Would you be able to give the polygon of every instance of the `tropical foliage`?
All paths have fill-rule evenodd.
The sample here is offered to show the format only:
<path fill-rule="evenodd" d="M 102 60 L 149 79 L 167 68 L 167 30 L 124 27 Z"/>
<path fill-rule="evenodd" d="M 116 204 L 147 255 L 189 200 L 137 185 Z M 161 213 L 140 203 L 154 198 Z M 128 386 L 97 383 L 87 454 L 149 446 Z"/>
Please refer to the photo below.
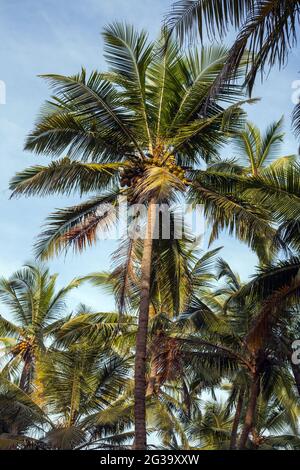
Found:
<path fill-rule="evenodd" d="M 300 2 L 288 0 L 199 1 L 181 0 L 175 4 L 157 41 L 150 41 L 146 32 L 118 22 L 105 27 L 103 34 L 107 69 L 89 74 L 83 69 L 75 76 L 44 75 L 53 91 L 26 142 L 25 149 L 53 160 L 47 165 L 35 165 L 15 174 L 10 184 L 13 196 L 80 195 L 79 204 L 53 211 L 35 246 L 37 258 L 44 261 L 71 248 L 80 252 L 99 240 L 99 233 L 109 233 L 119 222 L 119 209 L 125 199 L 130 210 L 119 246 L 112 256 L 112 269 L 83 276 L 58 291 L 56 279 L 43 264 L 29 264 L 9 278 L 0 279 L 0 300 L 6 313 L 0 316 L 2 367 L 0 374 L 0 449 L 144 449 L 151 446 L 170 449 L 300 449 L 299 421 L 300 367 L 293 359 L 292 345 L 298 340 L 299 322 L 300 168 L 295 155 L 282 155 L 283 118 L 267 127 L 265 132 L 247 119 L 245 104 L 255 104 L 256 99 L 248 99 L 244 84 L 252 91 L 257 73 L 277 63 L 282 66 L 297 38 Z M 259 266 L 250 280 L 243 282 L 222 257 L 221 248 L 210 248 L 225 231 L 247 245 L 257 256 Z M 115 299 L 115 312 L 93 311 L 83 304 L 72 312 L 64 301 L 73 288 L 87 282 L 110 293 Z M 208 229 L 207 252 L 199 250 L 197 237 L 185 223 L 180 238 L 177 229 L 182 216 L 180 209 L 184 202 L 202 206 Z M 184 38 L 195 27 L 204 43 L 204 30 L 210 39 L 224 38 L 230 25 L 240 31 L 232 48 L 216 45 L 182 48 Z M 229 143 L 233 158 L 224 159 L 222 149 Z M 299 129 L 299 109 L 295 110 L 295 130 Z M 162 218 L 167 214 L 168 236 Z"/>
<path fill-rule="evenodd" d="M 281 67 L 285 65 L 292 48 L 297 44 L 297 37 L 300 15 L 300 2 L 296 0 L 229 0 L 225 2 L 221 0 L 179 0 L 174 3 L 167 19 L 167 23 L 171 33 L 175 31 L 182 41 L 186 36 L 197 33 L 202 42 L 208 37 L 212 40 L 223 39 L 231 26 L 236 31 L 237 35 L 231 49 L 226 63 L 220 77 L 220 82 L 237 67 L 244 53 L 248 54 L 249 65 L 246 75 L 246 84 L 252 89 L 258 73 L 263 76 L 265 71 L 276 64 Z"/>
<path fill-rule="evenodd" d="M 300 260 L 296 257 L 261 268 L 249 283 L 243 284 L 225 261 L 218 257 L 218 250 L 202 254 L 194 252 L 189 265 L 190 288 L 180 292 L 182 313 L 172 318 L 171 311 L 165 311 L 158 302 L 155 289 L 151 298 L 147 370 L 147 418 L 150 446 L 173 449 L 298 449 L 300 445 L 299 426 L 299 412 L 300 368 L 291 361 L 292 346 L 299 330 L 299 317 L 298 312 L 300 285 L 297 276 L 300 266 Z M 137 323 L 135 314 L 136 304 L 134 295 L 133 302 L 128 307 L 133 314 L 121 316 L 117 313 L 96 313 L 82 305 L 73 314 L 63 318 L 51 334 L 52 341 L 45 343 L 43 353 L 35 357 L 35 373 L 28 377 L 29 386 L 26 392 L 21 386 L 22 368 L 11 370 L 9 357 L 15 358 L 13 348 L 8 352 L 7 366 L 2 369 L 1 378 L 0 448 L 29 449 L 119 449 L 131 447 L 134 434 L 133 368 Z M 79 282 L 89 281 L 98 286 L 114 289 L 114 273 L 96 273 Z M 2 341 L 5 345 L 9 340 L 3 337 Z"/>

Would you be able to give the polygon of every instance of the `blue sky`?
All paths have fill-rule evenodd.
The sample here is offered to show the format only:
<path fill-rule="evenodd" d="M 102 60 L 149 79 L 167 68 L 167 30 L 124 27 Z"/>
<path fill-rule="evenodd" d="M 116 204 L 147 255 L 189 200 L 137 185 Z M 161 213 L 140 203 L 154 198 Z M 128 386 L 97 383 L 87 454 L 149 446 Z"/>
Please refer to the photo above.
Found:
<path fill-rule="evenodd" d="M 1 66 L 0 79 L 6 83 L 6 105 L 0 105 L 0 204 L 1 216 L 0 245 L 0 275 L 8 276 L 28 260 L 33 259 L 32 248 L 34 240 L 47 214 L 55 208 L 79 202 L 79 198 L 18 199 L 9 200 L 8 182 L 15 172 L 35 163 L 46 163 L 49 159 L 35 156 L 23 151 L 25 137 L 32 127 L 40 106 L 49 95 L 48 87 L 37 75 L 47 73 L 74 74 L 83 66 L 90 70 L 104 67 L 101 32 L 103 26 L 115 20 L 124 20 L 148 31 L 153 39 L 158 33 L 163 15 L 171 4 L 170 0 L 65 0 L 7 0 L 0 3 L 0 46 Z M 283 155 L 297 152 L 297 145 L 290 131 L 291 114 L 293 107 L 291 99 L 293 81 L 299 79 L 299 53 L 295 50 L 291 54 L 288 66 L 280 72 L 275 68 L 264 83 L 256 87 L 254 95 L 263 98 L 260 103 L 249 108 L 249 118 L 263 129 L 271 122 L 284 114 L 287 135 L 282 150 Z M 59 285 L 67 283 L 74 277 L 109 268 L 110 254 L 115 247 L 115 242 L 107 240 L 79 255 L 71 254 L 49 262 L 52 272 L 59 272 Z M 224 245 L 223 256 L 245 279 L 253 270 L 257 260 L 248 248 L 227 237 L 223 237 L 216 245 Z M 72 294 L 71 307 L 82 301 L 100 311 L 105 311 L 113 308 L 113 299 L 85 285 Z M 224 149 L 224 155 L 230 156 L 230 149 Z"/>

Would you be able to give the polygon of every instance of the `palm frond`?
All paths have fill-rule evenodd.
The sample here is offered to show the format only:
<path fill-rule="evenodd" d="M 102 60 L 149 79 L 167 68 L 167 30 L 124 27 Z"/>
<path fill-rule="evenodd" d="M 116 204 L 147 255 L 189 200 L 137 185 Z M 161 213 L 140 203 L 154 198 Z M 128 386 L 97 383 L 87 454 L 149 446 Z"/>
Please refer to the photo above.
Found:
<path fill-rule="evenodd" d="M 48 217 L 48 228 L 40 234 L 39 239 L 36 245 L 36 256 L 46 259 L 55 254 L 73 245 L 75 249 L 82 250 L 87 244 L 91 245 L 96 240 L 97 232 L 100 228 L 109 229 L 116 220 L 115 204 L 119 192 L 115 192 L 110 194 L 96 197 L 83 204 L 59 210 Z"/>

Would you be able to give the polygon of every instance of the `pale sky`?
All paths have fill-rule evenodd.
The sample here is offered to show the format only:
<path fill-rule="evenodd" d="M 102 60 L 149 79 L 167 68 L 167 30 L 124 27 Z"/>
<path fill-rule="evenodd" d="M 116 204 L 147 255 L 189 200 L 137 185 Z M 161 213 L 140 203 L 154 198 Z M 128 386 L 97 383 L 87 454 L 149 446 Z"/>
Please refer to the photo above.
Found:
<path fill-rule="evenodd" d="M 36 75 L 48 73 L 75 74 L 83 66 L 89 71 L 96 68 L 101 70 L 105 67 L 100 33 L 104 25 L 116 20 L 122 20 L 148 30 L 152 39 L 158 35 L 163 15 L 170 8 L 171 0 L 0 0 L 0 50 L 1 60 L 0 79 L 6 83 L 6 104 L 0 105 L 0 207 L 1 213 L 0 250 L 0 275 L 7 276 L 27 261 L 33 259 L 32 248 L 35 239 L 45 218 L 53 209 L 79 202 L 79 197 L 70 198 L 54 197 L 41 199 L 37 198 L 9 200 L 8 182 L 15 172 L 30 165 L 49 162 L 49 158 L 33 155 L 23 151 L 25 137 L 32 127 L 40 107 L 49 94 L 48 86 Z M 297 145 L 290 131 L 291 115 L 293 104 L 291 100 L 293 80 L 299 80 L 299 54 L 296 50 L 291 54 L 288 66 L 282 71 L 274 70 L 262 86 L 257 86 L 253 95 L 263 98 L 261 102 L 251 107 L 249 114 L 250 119 L 263 129 L 271 122 L 285 115 L 286 138 L 281 155 L 297 153 Z M 116 245 L 111 241 L 100 241 L 97 246 L 80 255 L 69 254 L 49 262 L 51 271 L 59 273 L 59 285 L 63 285 L 75 277 L 109 268 L 111 254 Z M 216 245 L 225 247 L 221 255 L 245 278 L 253 272 L 257 260 L 247 247 L 227 237 L 222 237 Z M 94 289 L 85 286 L 73 293 L 69 303 L 73 308 L 78 302 L 83 302 L 101 311 L 113 310 L 114 300 Z M 224 155 L 229 156 L 230 149 L 224 149 Z"/>

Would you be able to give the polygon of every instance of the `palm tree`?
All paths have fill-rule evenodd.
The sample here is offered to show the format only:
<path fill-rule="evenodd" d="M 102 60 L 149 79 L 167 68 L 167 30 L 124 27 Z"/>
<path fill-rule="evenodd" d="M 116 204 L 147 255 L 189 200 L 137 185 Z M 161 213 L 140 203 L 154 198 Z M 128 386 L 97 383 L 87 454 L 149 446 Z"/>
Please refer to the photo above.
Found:
<path fill-rule="evenodd" d="M 1 341 L 4 345 L 5 354 L 3 359 L 8 358 L 4 370 L 8 375 L 13 374 L 21 364 L 22 369 L 19 379 L 19 386 L 23 391 L 30 392 L 36 369 L 41 356 L 47 351 L 47 343 L 69 316 L 66 312 L 65 298 L 70 291 L 78 286 L 78 281 L 74 280 L 60 290 L 56 290 L 57 275 L 50 275 L 49 269 L 41 265 L 27 264 L 23 269 L 16 272 L 8 279 L 2 278 L 0 282 L 0 300 L 9 310 L 12 321 L 0 316 Z"/>
<path fill-rule="evenodd" d="M 215 252 L 205 254 L 194 264 L 195 256 L 190 259 L 189 274 L 183 273 L 183 284 L 189 280 L 189 289 L 181 289 L 179 305 L 186 305 L 186 312 L 177 319 L 173 319 L 168 310 L 164 313 L 159 306 L 168 305 L 168 297 L 162 288 L 160 298 L 155 287 L 151 293 L 151 304 L 154 311 L 150 319 L 148 357 L 154 368 L 149 368 L 147 406 L 148 431 L 156 430 L 163 447 L 177 449 L 222 449 L 232 447 L 232 439 L 239 440 L 239 448 L 258 449 L 299 448 L 297 389 L 293 375 L 290 346 L 297 336 L 299 322 L 295 314 L 298 305 L 299 283 L 297 276 L 300 264 L 299 259 L 295 258 L 259 269 L 259 274 L 250 283 L 243 285 L 227 264 L 220 259 L 217 264 L 216 276 L 227 281 L 216 291 L 210 289 L 213 280 L 212 269 Z M 0 375 L 0 448 L 60 449 L 127 448 L 133 436 L 132 427 L 134 415 L 132 369 L 136 320 L 134 316 L 115 313 L 95 313 L 81 305 L 77 313 L 53 331 L 51 348 L 39 360 L 39 382 L 41 386 L 41 398 L 36 402 L 36 395 L 27 393 L 8 380 L 5 369 Z M 212 391 L 213 395 L 218 388 L 225 388 L 229 393 L 228 402 L 224 404 L 202 401 L 202 392 Z M 99 274 L 88 277 L 96 284 L 109 286 L 114 293 L 117 275 L 111 276 Z M 156 261 L 152 266 L 152 285 L 156 287 L 159 281 L 169 278 L 161 259 L 158 271 Z M 259 387 L 254 394 L 254 369 L 257 369 Z M 190 257 L 185 255 L 184 242 L 180 239 L 182 262 Z M 178 271 L 175 277 L 180 276 L 183 265 L 176 256 Z M 155 243 L 154 258 L 159 252 L 159 243 Z M 133 295 L 132 309 L 137 308 L 138 303 Z M 229 380 L 231 385 L 224 387 L 224 380 Z M 172 261 L 169 251 L 168 259 Z"/>
<path fill-rule="evenodd" d="M 182 41 L 189 33 L 199 33 L 199 37 L 202 42 L 206 35 L 211 39 L 223 39 L 231 26 L 239 32 L 230 51 L 226 63 L 216 83 L 216 89 L 225 77 L 227 78 L 240 63 L 244 53 L 247 52 L 249 63 L 246 78 L 246 83 L 251 91 L 259 71 L 262 76 L 266 68 L 273 67 L 277 62 L 280 67 L 284 66 L 291 50 L 297 44 L 297 35 L 300 16 L 300 0 L 229 0 L 225 2 L 221 0 L 206 1 L 202 0 L 180 0 L 175 2 L 167 18 L 167 24 L 171 32 L 175 31 Z"/>
<path fill-rule="evenodd" d="M 243 311 L 251 311 L 252 320 L 247 319 L 247 327 L 244 342 L 248 351 L 251 381 L 249 388 L 248 402 L 245 414 L 244 425 L 240 438 L 239 448 L 245 448 L 249 434 L 253 427 L 258 399 L 261 393 L 268 395 L 274 386 L 286 387 L 284 393 L 290 396 L 294 393 L 292 388 L 296 390 L 297 381 L 292 385 L 292 373 L 296 378 L 291 362 L 291 355 L 290 346 L 295 339 L 294 314 L 298 307 L 299 289 L 299 283 L 297 276 L 298 259 L 294 258 L 283 261 L 262 268 L 257 276 L 248 284 L 238 289 L 229 298 L 227 305 L 235 304 L 234 308 L 239 312 Z M 279 373 L 282 379 L 278 383 Z"/>
<path fill-rule="evenodd" d="M 204 204 L 206 217 L 214 226 L 215 237 L 220 228 L 226 228 L 255 249 L 264 237 L 274 239 L 274 230 L 269 227 L 270 214 L 267 209 L 261 209 L 242 195 L 231 175 L 209 172 L 199 169 L 200 162 L 216 157 L 227 136 L 239 130 L 243 114 L 240 101 L 241 91 L 237 84 L 224 84 L 208 107 L 205 117 L 200 110 L 226 61 L 227 51 L 222 47 L 211 47 L 182 54 L 176 45 L 170 42 L 162 49 L 163 39 L 157 44 L 148 43 L 146 32 L 138 33 L 131 27 L 115 23 L 104 30 L 105 51 L 110 70 L 104 73 L 94 72 L 88 77 L 83 69 L 79 75 L 70 77 L 55 75 L 45 76 L 54 88 L 55 95 L 47 106 L 27 141 L 25 149 L 58 158 L 66 151 L 67 157 L 59 158 L 46 166 L 34 166 L 16 175 L 10 185 L 15 194 L 38 195 L 42 196 L 58 193 L 68 194 L 78 190 L 80 194 L 93 193 L 93 197 L 80 205 L 60 210 L 50 215 L 48 228 L 41 234 L 36 253 L 44 259 L 71 246 L 79 250 L 94 242 L 100 229 L 108 229 L 115 222 L 118 198 L 121 194 L 127 197 L 130 205 L 143 202 L 147 207 L 146 224 L 140 275 L 140 299 L 135 370 L 135 390 L 136 448 L 146 448 L 145 410 L 146 372 L 146 347 L 151 279 L 152 239 L 157 219 L 155 205 L 163 202 L 170 204 L 185 193 L 190 201 Z M 238 78 L 242 69 L 236 69 L 231 78 Z M 220 179 L 229 184 L 226 188 L 220 183 Z M 133 244 L 128 243 L 128 254 Z"/>
<path fill-rule="evenodd" d="M 242 449 L 248 446 L 250 434 L 255 430 L 257 410 L 259 400 L 268 400 L 273 396 L 280 404 L 283 395 L 295 401 L 297 389 L 297 377 L 291 365 L 291 345 L 295 339 L 298 322 L 295 323 L 294 315 L 299 302 L 298 257 L 261 268 L 254 280 L 243 286 L 225 262 L 219 261 L 219 276 L 225 276 L 229 281 L 227 286 L 213 293 L 213 298 L 219 298 L 225 312 L 216 314 L 212 311 L 201 309 L 185 317 L 184 321 L 191 326 L 184 330 L 180 319 L 180 332 L 176 334 L 178 353 L 184 362 L 202 377 L 204 369 L 219 371 L 219 387 L 225 378 L 232 383 L 232 391 L 229 404 L 235 404 L 236 411 L 232 424 L 230 447 L 235 448 L 239 436 L 238 448 Z M 241 420 L 243 424 L 238 436 Z"/>

